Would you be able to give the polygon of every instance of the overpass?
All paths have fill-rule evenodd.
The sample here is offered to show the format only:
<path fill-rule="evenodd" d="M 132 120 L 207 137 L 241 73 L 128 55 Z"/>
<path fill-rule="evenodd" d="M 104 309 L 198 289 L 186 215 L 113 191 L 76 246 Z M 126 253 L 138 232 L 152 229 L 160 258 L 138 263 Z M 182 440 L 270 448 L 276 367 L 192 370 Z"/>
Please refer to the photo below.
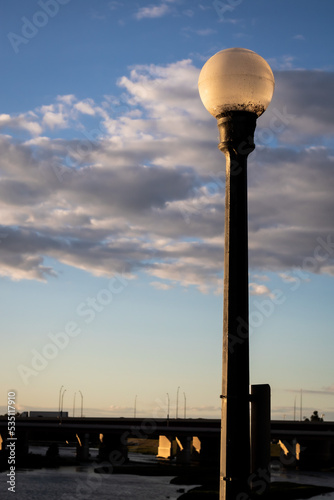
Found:
<path fill-rule="evenodd" d="M 66 442 L 79 442 L 78 455 L 88 459 L 90 443 L 100 443 L 100 459 L 109 459 L 110 453 L 127 458 L 127 438 L 150 439 L 159 439 L 163 443 L 163 435 L 170 441 L 171 447 L 173 442 L 178 440 L 176 452 L 180 461 L 186 455 L 185 461 L 191 460 L 189 454 L 193 446 L 193 436 L 197 437 L 201 444 L 201 459 L 210 460 L 218 459 L 220 438 L 220 420 L 214 419 L 164 419 L 142 418 L 92 418 L 84 417 L 54 418 L 42 417 L 38 418 L 30 417 L 16 417 L 15 431 L 17 439 L 17 449 L 23 453 L 27 453 L 29 448 L 29 442 L 45 442 L 49 441 Z M 7 437 L 7 417 L 0 417 L 0 434 L 4 443 Z M 170 448 L 170 453 L 166 456 L 167 450 L 164 451 L 166 458 L 173 452 Z"/>
<path fill-rule="evenodd" d="M 27 453 L 31 442 L 55 441 L 60 442 L 78 442 L 78 455 L 84 458 L 88 458 L 90 443 L 100 443 L 100 459 L 108 459 L 112 451 L 119 457 L 127 458 L 127 438 L 150 439 L 159 439 L 159 455 L 167 457 L 173 455 L 173 445 L 179 461 L 189 461 L 194 456 L 204 461 L 219 461 L 220 429 L 221 419 L 191 419 L 131 418 L 106 418 L 70 417 L 66 418 L 30 417 L 16 417 L 15 426 L 15 437 L 17 437 L 17 450 L 22 453 Z M 271 420 L 271 438 L 281 442 L 290 454 L 305 456 L 309 455 L 316 456 L 320 459 L 329 460 L 334 457 L 334 422 L 304 422 Z M 9 438 L 7 417 L 0 417 L 0 435 L 4 444 Z"/>

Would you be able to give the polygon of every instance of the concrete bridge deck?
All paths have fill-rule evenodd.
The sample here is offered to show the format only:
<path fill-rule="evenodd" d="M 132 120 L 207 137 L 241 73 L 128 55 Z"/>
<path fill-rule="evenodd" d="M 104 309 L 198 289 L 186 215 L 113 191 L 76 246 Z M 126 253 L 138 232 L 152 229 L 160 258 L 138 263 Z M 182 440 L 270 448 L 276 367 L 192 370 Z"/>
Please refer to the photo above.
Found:
<path fill-rule="evenodd" d="M 129 437 L 139 437 L 138 433 L 147 435 L 147 437 L 155 438 L 166 432 L 182 436 L 199 434 L 213 436 L 220 436 L 220 419 L 180 419 L 129 418 L 79 417 L 54 418 L 44 417 L 16 417 L 15 426 L 18 431 L 28 430 L 40 432 L 45 431 L 53 431 L 61 433 L 66 431 L 98 433 L 108 432 L 113 433 L 127 432 Z M 271 420 L 271 436 L 278 439 L 287 438 L 292 436 L 313 437 L 326 437 L 330 439 L 334 439 L 334 422 L 305 422 L 281 420 Z M 0 417 L 0 433 L 4 438 L 7 428 L 7 417 Z"/>
<path fill-rule="evenodd" d="M 26 454 L 29 447 L 29 443 L 36 442 L 64 441 L 80 443 L 81 453 L 85 448 L 85 456 L 88 456 L 90 443 L 100 443 L 100 449 L 102 454 L 107 457 L 111 450 L 117 450 L 123 457 L 127 456 L 127 438 L 150 439 L 159 439 L 159 450 L 165 449 L 165 456 L 168 456 L 168 450 L 173 450 L 176 441 L 179 453 L 186 449 L 187 461 L 194 448 L 198 449 L 195 441 L 200 443 L 200 456 L 206 460 L 219 460 L 220 432 L 221 423 L 220 419 L 174 419 L 132 418 L 70 417 L 63 418 L 47 417 L 17 417 L 15 423 L 15 436 L 17 440 L 17 448 Z M 285 448 L 290 450 L 308 450 L 304 455 L 310 454 L 331 459 L 334 455 L 334 422 L 303 422 L 271 420 L 271 438 L 286 444 Z M 3 443 L 9 438 L 7 417 L 0 417 L 0 433 Z M 298 454 L 294 451 L 293 456 Z"/>

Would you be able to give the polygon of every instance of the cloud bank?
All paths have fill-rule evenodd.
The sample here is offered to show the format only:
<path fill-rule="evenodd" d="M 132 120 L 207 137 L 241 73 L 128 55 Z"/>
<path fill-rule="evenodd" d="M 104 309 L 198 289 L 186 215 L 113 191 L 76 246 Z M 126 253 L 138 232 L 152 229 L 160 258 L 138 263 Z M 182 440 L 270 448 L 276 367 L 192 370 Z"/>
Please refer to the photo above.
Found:
<path fill-rule="evenodd" d="M 89 98 L 80 101 L 74 95 L 60 96 L 36 109 L 16 115 L 0 115 L 0 203 L 1 213 L 0 238 L 0 274 L 14 280 L 28 279 L 45 280 L 55 276 L 55 271 L 44 262 L 49 257 L 97 276 L 109 276 L 119 271 L 134 277 L 137 271 L 146 271 L 156 289 L 167 290 L 174 286 L 195 287 L 203 293 L 220 292 L 222 283 L 225 160 L 217 148 L 218 134 L 215 121 L 204 109 L 198 97 L 197 82 L 199 71 L 189 59 L 165 66 L 137 66 L 118 80 L 119 96 L 105 96 L 100 104 Z M 249 241 L 250 267 L 261 272 L 274 271 L 291 280 L 294 268 L 302 268 L 305 272 L 334 274 L 334 241 L 332 215 L 334 211 L 333 93 L 334 74 L 317 71 L 289 71 L 276 73 L 276 89 L 273 102 L 258 122 L 255 152 L 249 158 Z M 271 294 L 267 286 L 252 284 L 254 294 Z"/>

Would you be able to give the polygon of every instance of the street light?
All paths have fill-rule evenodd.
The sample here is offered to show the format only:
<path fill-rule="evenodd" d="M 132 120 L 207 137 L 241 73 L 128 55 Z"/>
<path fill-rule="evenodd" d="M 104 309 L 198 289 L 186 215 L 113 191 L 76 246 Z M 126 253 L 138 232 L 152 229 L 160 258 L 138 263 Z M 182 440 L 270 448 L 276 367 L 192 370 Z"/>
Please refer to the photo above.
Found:
<path fill-rule="evenodd" d="M 249 365 L 248 254 L 247 167 L 247 157 L 254 149 L 254 134 L 257 118 L 265 111 L 271 100 L 274 89 L 274 77 L 270 67 L 264 59 L 250 50 L 239 48 L 231 48 L 219 52 L 209 59 L 201 70 L 198 83 L 200 96 L 205 107 L 217 120 L 220 136 L 219 148 L 226 158 L 225 205 L 224 289 L 223 342 L 221 451 L 220 480 L 220 500 L 233 500 L 243 493 L 247 496 L 250 464 Z"/>
<path fill-rule="evenodd" d="M 178 408 L 179 392 L 180 386 L 178 386 L 177 391 L 176 406 L 176 420 L 178 417 Z"/>
<path fill-rule="evenodd" d="M 183 392 L 184 398 L 184 418 L 186 418 L 186 396 L 185 392 Z"/>
<path fill-rule="evenodd" d="M 61 405 L 60 415 L 62 418 L 63 409 L 63 405 L 64 395 L 66 391 L 66 389 L 65 389 L 62 394 Z"/>
<path fill-rule="evenodd" d="M 74 393 L 73 406 L 73 418 L 75 415 L 75 406 L 76 392 Z"/>
<path fill-rule="evenodd" d="M 59 399 L 58 414 L 60 418 L 61 403 L 61 393 L 64 386 L 62 385 L 59 392 Z"/>
<path fill-rule="evenodd" d="M 81 399 L 81 419 L 83 416 L 83 396 L 81 390 L 77 391 L 80 393 Z"/>
<path fill-rule="evenodd" d="M 165 393 L 167 394 L 167 403 L 168 401 L 167 406 L 167 420 L 169 420 L 170 403 L 170 400 L 169 393 Z"/>

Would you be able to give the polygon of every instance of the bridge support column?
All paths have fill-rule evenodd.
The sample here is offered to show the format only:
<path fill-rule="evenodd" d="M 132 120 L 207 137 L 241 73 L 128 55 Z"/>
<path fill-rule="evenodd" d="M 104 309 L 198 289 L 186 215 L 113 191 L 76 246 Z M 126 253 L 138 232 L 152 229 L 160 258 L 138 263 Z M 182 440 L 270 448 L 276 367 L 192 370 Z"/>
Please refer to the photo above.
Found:
<path fill-rule="evenodd" d="M 78 440 L 78 441 L 76 449 L 76 456 L 78 460 L 88 460 L 90 455 L 89 450 L 89 440 L 90 438 L 89 433 L 85 433 L 81 438 L 77 434 Z"/>
<path fill-rule="evenodd" d="M 171 459 L 174 457 L 175 453 L 175 446 L 173 438 L 168 436 L 163 435 L 159 435 L 159 442 L 158 453 L 157 457 L 160 458 Z"/>
<path fill-rule="evenodd" d="M 199 438 L 201 443 L 200 454 L 199 458 L 201 464 L 210 464 L 215 465 L 215 464 L 219 465 L 220 461 L 220 441 L 219 437 L 200 436 Z"/>
<path fill-rule="evenodd" d="M 297 441 L 295 437 L 292 442 L 285 440 L 279 440 L 278 443 L 281 449 L 280 452 L 280 460 L 281 464 L 285 467 L 292 467 L 292 468 L 296 467 L 298 463 L 300 463 L 301 446 Z"/>
<path fill-rule="evenodd" d="M 309 440 L 302 439 L 300 443 L 300 460 L 301 464 L 309 466 L 314 466 L 325 465 L 329 463 L 332 457 L 331 448 L 331 442 L 325 439 L 313 440 L 309 439 Z"/>
<path fill-rule="evenodd" d="M 200 458 L 201 447 L 201 443 L 200 439 L 196 436 L 194 436 L 192 440 L 192 461 L 197 462 L 199 462 Z"/>
<path fill-rule="evenodd" d="M 177 445 L 176 456 L 176 461 L 179 463 L 186 464 L 190 464 L 192 455 L 192 450 L 193 446 L 192 441 L 192 437 L 190 436 L 180 438 L 176 438 Z"/>
<path fill-rule="evenodd" d="M 176 455 L 176 460 L 178 463 L 189 464 L 193 461 L 200 461 L 201 443 L 198 437 L 184 436 L 180 438 L 176 437 L 175 439 L 171 436 L 164 436 L 162 434 L 159 438 L 159 444 L 157 458 L 173 459 Z"/>
<path fill-rule="evenodd" d="M 106 434 L 102 435 L 102 440 L 100 445 L 99 454 L 99 461 L 108 461 L 114 466 L 118 465 L 122 465 L 128 461 L 128 454 L 127 443 L 124 439 L 124 433 L 120 434 Z"/>

